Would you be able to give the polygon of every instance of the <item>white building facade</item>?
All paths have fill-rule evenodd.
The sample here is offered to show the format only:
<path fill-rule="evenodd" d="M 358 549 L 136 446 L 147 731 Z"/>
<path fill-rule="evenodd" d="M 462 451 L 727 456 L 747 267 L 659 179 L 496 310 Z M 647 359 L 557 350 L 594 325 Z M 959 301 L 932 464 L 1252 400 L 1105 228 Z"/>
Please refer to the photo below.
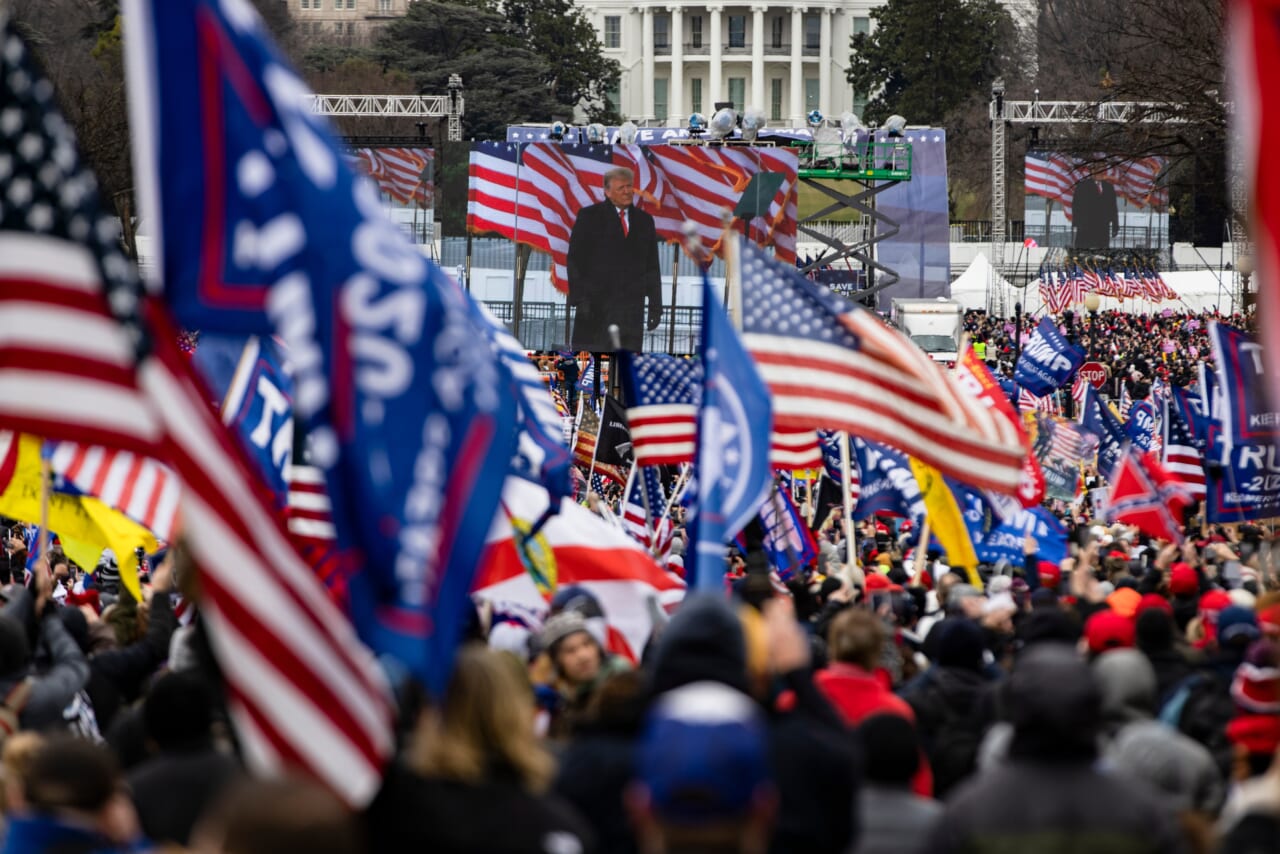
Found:
<path fill-rule="evenodd" d="M 691 112 L 712 115 L 714 103 L 732 101 L 738 110 L 760 108 L 773 125 L 804 126 L 804 116 L 815 108 L 832 117 L 850 109 L 860 114 L 866 94 L 854 92 L 846 79 L 852 34 L 872 31 L 871 10 L 881 4 L 875 0 L 799 0 L 767 3 L 709 3 L 689 0 L 577 0 L 597 30 L 606 56 L 618 60 L 622 68 L 621 85 L 613 95 L 623 117 L 652 126 L 684 127 Z"/>

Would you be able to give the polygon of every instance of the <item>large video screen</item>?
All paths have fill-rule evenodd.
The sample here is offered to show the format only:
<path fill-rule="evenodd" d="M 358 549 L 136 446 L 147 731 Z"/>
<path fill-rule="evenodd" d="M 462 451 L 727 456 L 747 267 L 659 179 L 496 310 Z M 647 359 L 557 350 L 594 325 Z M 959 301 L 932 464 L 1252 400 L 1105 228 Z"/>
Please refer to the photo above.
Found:
<path fill-rule="evenodd" d="M 434 232 L 437 179 L 436 172 L 437 158 L 434 149 L 422 147 L 357 147 L 345 151 L 348 162 L 356 171 L 369 177 L 376 183 L 386 206 L 387 215 L 410 234 L 416 242 L 427 243 L 436 236 Z"/>
<path fill-rule="evenodd" d="M 1026 155 L 1025 236 L 1034 239 L 1042 246 L 1097 251 L 1117 249 L 1159 249 L 1168 246 L 1168 189 L 1164 180 L 1165 160 L 1158 157 L 1128 159 L 1099 155 L 1083 159 L 1053 151 L 1033 150 Z"/>
<path fill-rule="evenodd" d="M 774 147 L 670 145 L 620 145 L 514 141 L 473 144 L 469 169 L 467 227 L 473 233 L 493 233 L 549 254 L 554 286 L 566 295 L 574 316 L 571 343 L 575 350 L 612 351 L 608 327 L 617 324 L 624 349 L 641 350 L 645 331 L 661 324 L 663 309 L 658 263 L 660 243 L 685 243 L 686 223 L 699 237 L 695 257 L 703 261 L 720 252 L 725 232 L 724 213 L 738 213 L 731 226 L 758 244 L 773 247 L 778 259 L 794 263 L 796 255 L 796 208 L 797 156 L 787 149 Z"/>

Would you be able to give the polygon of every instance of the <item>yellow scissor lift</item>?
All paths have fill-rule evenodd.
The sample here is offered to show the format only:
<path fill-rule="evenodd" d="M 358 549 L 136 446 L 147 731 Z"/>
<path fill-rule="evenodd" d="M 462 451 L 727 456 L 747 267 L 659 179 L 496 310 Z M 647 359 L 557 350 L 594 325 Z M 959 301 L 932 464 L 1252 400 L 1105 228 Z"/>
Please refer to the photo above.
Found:
<path fill-rule="evenodd" d="M 911 177 L 912 145 L 900 137 L 892 137 L 879 141 L 869 138 L 849 144 L 840 138 L 839 133 L 828 134 L 818 131 L 812 143 L 793 144 L 799 156 L 798 176 L 801 183 L 832 199 L 832 204 L 800 218 L 797 230 L 828 247 L 803 272 L 851 258 L 861 263 L 866 271 L 868 287 L 855 295 L 860 299 L 869 297 L 897 282 L 899 274 L 877 261 L 873 251 L 873 245 L 898 233 L 901 224 L 877 211 L 874 198 L 881 192 Z M 851 209 L 861 214 L 870 227 L 850 243 L 814 229 L 811 225 L 845 209 Z M 851 193 L 831 185 L 833 181 L 850 183 L 855 189 Z"/>

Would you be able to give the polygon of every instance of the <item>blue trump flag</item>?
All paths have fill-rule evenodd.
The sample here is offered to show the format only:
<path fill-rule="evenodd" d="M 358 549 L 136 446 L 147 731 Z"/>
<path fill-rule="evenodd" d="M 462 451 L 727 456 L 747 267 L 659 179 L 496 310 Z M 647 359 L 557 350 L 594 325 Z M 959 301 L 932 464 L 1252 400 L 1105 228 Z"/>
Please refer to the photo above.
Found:
<path fill-rule="evenodd" d="M 1205 511 L 1208 522 L 1223 523 L 1269 518 L 1280 514 L 1280 414 L 1268 402 L 1264 394 L 1265 381 L 1261 345 L 1248 334 L 1214 321 L 1208 329 L 1217 374 L 1203 391 L 1211 409 L 1207 427 L 1205 462 L 1206 486 Z"/>
<path fill-rule="evenodd" d="M 726 570 L 725 545 L 754 517 L 767 497 L 772 481 L 769 452 L 772 423 L 771 399 L 762 378 L 711 287 L 704 277 L 703 294 L 702 356 L 704 384 L 698 418 L 696 460 L 698 500 L 692 538 L 695 550 L 693 578 L 686 578 L 692 589 L 719 590 Z"/>
<path fill-rule="evenodd" d="M 1136 402 L 1131 406 L 1128 419 L 1125 425 L 1127 435 L 1135 447 L 1144 453 L 1150 450 L 1154 441 L 1156 427 L 1155 418 L 1155 409 L 1151 403 L 1145 400 Z"/>
<path fill-rule="evenodd" d="M 283 355 L 269 337 L 250 336 L 243 346 L 239 361 L 229 381 L 221 411 L 221 419 L 239 439 L 263 481 L 281 502 L 286 492 L 285 474 L 292 457 L 294 441 L 293 388 Z"/>
<path fill-rule="evenodd" d="M 470 607 L 469 591 L 516 444 L 516 390 L 509 372 L 495 355 L 471 302 L 384 215 L 375 185 L 348 169 L 327 121 L 310 112 L 307 88 L 272 43 L 252 6 L 240 0 L 131 0 L 125 16 L 137 49 L 130 49 L 130 82 L 140 103 L 132 114 L 140 208 L 153 222 L 157 244 L 157 278 L 174 313 L 186 328 L 278 335 L 287 347 L 293 373 L 295 415 L 308 434 L 311 462 L 325 473 L 345 574 L 350 575 L 348 611 L 362 638 L 376 651 L 395 656 L 435 694 L 443 692 Z"/>
<path fill-rule="evenodd" d="M 1085 354 L 1082 349 L 1069 343 L 1052 320 L 1045 316 L 1022 350 L 1015 371 L 1015 383 L 1041 397 L 1062 386 L 1084 361 Z"/>
<path fill-rule="evenodd" d="M 998 563 L 1002 560 L 1016 566 L 1022 564 L 1024 538 L 1029 534 L 1037 540 L 1039 559 L 1057 564 L 1067 556 L 1067 533 L 1065 528 L 1055 516 L 1042 506 L 1019 512 L 990 531 L 982 541 L 974 540 L 975 549 L 980 560 L 987 563 Z"/>
<path fill-rule="evenodd" d="M 1097 392 L 1092 385 L 1085 383 L 1084 396 L 1081 406 L 1081 426 L 1096 436 L 1099 442 L 1098 455 L 1098 471 L 1104 477 L 1109 477 L 1121 459 L 1122 450 L 1128 438 L 1122 425 L 1108 407 L 1102 404 Z"/>
<path fill-rule="evenodd" d="M 881 444 L 851 436 L 851 457 L 860 474 L 860 490 L 853 517 L 859 521 L 880 513 L 908 519 L 918 529 L 923 523 L 926 513 L 923 495 L 905 454 Z"/>

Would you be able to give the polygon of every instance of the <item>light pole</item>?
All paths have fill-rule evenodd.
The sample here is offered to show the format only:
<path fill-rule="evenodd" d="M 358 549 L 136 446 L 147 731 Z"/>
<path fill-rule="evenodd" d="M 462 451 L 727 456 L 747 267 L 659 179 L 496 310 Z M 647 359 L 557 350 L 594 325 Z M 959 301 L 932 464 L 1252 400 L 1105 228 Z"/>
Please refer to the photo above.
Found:
<path fill-rule="evenodd" d="M 1245 254 L 1237 258 L 1236 267 L 1241 279 L 1239 304 L 1243 313 L 1247 314 L 1253 306 L 1254 302 L 1250 287 L 1251 278 L 1254 271 L 1254 264 L 1251 255 Z"/>
<path fill-rule="evenodd" d="M 1088 356 L 1092 358 L 1092 353 L 1095 341 L 1096 314 L 1100 305 L 1100 298 L 1098 294 L 1094 293 L 1090 293 L 1085 296 L 1084 305 L 1089 314 L 1089 349 Z"/>

